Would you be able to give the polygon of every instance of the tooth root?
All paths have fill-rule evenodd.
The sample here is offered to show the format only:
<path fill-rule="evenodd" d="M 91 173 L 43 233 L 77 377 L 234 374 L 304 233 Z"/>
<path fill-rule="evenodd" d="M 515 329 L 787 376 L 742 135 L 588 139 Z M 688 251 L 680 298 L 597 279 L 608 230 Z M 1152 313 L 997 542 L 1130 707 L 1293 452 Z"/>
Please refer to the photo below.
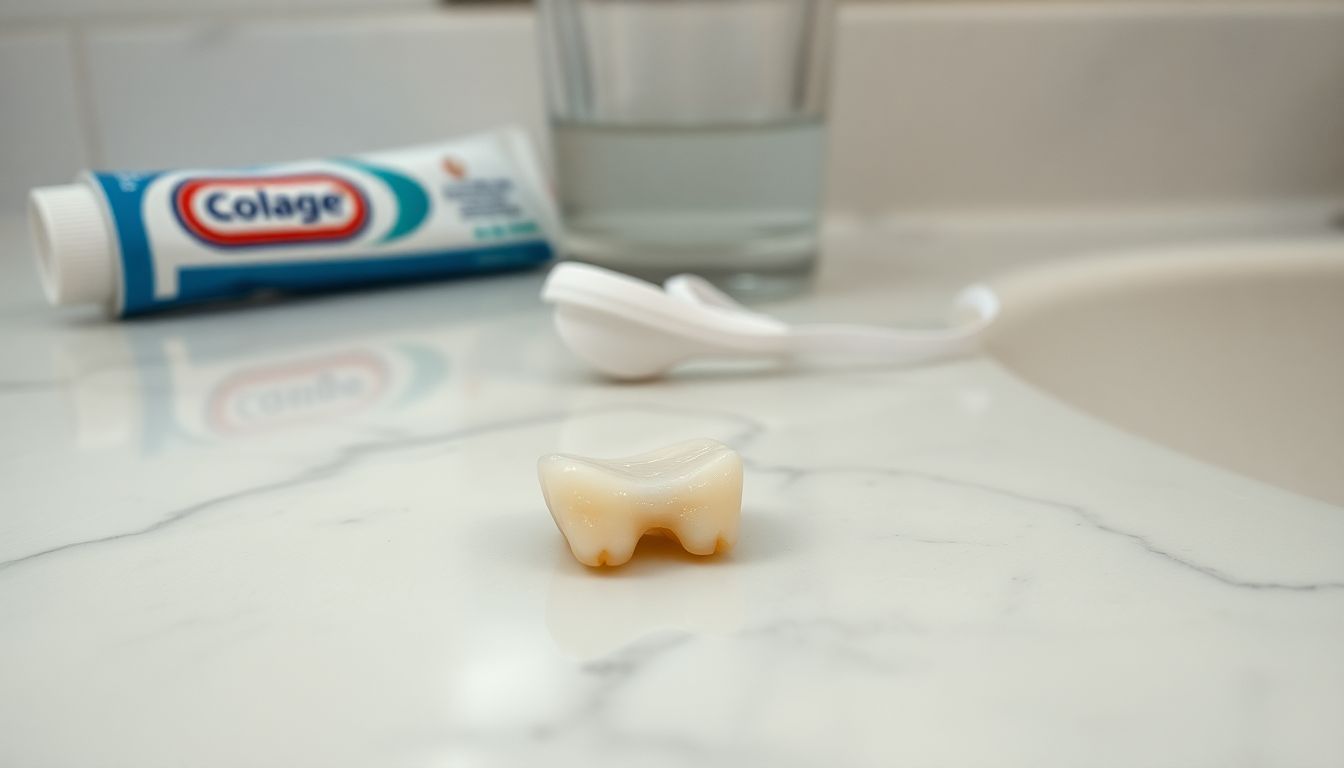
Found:
<path fill-rule="evenodd" d="M 544 456 L 538 462 L 539 478 L 547 506 L 576 559 L 588 566 L 621 565 L 631 558 L 638 540 L 647 533 L 666 531 L 691 554 L 710 555 L 730 549 L 738 539 L 742 486 L 742 461 L 734 451 L 717 441 L 702 439 L 677 444 L 636 456 L 607 461 L 560 454 Z"/>

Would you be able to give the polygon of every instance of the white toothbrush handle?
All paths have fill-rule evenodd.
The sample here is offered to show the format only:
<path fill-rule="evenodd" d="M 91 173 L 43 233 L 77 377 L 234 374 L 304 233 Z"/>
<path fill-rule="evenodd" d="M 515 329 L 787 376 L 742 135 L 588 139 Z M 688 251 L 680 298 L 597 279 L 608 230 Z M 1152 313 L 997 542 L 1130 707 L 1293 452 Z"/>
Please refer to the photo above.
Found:
<path fill-rule="evenodd" d="M 939 330 L 901 330 L 862 325 L 838 324 L 820 324 L 800 325 L 790 329 L 791 350 L 794 357 L 822 361 L 830 359 L 851 360 L 859 359 L 885 363 L 912 364 L 973 354 L 979 347 L 983 332 L 998 314 L 999 303 L 996 295 L 985 286 L 970 286 L 957 297 L 956 306 L 971 315 L 971 321 L 958 327 Z"/>

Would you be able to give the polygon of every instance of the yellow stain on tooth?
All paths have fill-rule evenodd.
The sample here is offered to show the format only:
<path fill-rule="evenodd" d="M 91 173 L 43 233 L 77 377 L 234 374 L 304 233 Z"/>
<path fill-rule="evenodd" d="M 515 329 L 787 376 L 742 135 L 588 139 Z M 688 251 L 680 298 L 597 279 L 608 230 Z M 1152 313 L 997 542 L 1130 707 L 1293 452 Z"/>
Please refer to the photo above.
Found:
<path fill-rule="evenodd" d="M 714 440 L 698 439 L 623 459 L 601 460 L 555 453 L 541 458 L 538 463 L 539 478 L 546 504 L 576 559 L 588 566 L 619 566 L 630 560 L 639 539 L 647 533 L 664 534 L 678 541 L 687 552 L 698 555 L 710 555 L 728 550 L 737 542 L 742 492 L 742 461 L 735 451 Z"/>

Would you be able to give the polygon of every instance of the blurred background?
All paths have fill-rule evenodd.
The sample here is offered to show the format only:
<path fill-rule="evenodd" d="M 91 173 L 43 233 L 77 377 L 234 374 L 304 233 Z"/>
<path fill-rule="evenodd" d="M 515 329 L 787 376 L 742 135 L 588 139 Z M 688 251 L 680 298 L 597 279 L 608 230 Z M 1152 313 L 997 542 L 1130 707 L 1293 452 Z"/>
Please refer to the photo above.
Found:
<path fill-rule="evenodd" d="M 1344 3 L 1331 0 L 1058 0 L 1054 2 L 850 0 L 841 7 L 829 140 L 828 205 L 832 216 L 891 214 L 1200 208 L 1247 212 L 1344 200 Z M 533 8 L 527 3 L 443 3 L 415 0 L 0 0 L 0 213 L 19 211 L 30 186 L 67 181 L 80 167 L 153 168 L 261 162 L 342 153 L 444 138 L 508 122 L 523 124 L 541 140 L 545 125 Z"/>

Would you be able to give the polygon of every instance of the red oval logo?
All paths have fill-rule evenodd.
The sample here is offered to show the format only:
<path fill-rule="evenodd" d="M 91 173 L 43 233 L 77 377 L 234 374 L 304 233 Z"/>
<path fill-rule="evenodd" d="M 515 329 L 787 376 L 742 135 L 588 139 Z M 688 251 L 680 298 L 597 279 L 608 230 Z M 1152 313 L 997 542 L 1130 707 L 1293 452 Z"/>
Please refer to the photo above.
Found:
<path fill-rule="evenodd" d="M 352 182 L 333 174 L 309 173 L 279 176 L 198 178 L 185 180 L 174 191 L 174 210 L 183 226 L 191 235 L 208 244 L 224 247 L 241 247 L 339 241 L 355 237 L 367 223 L 368 204 L 364 196 Z"/>

